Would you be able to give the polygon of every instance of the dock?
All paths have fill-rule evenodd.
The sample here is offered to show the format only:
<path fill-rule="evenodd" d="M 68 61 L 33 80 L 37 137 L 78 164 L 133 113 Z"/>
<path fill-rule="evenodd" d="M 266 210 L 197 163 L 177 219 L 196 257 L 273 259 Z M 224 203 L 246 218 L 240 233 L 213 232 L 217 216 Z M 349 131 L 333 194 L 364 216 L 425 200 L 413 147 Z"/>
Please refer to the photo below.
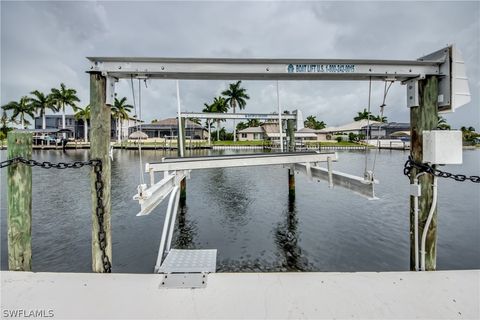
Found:
<path fill-rule="evenodd" d="M 297 273 L 209 273 L 207 287 L 198 289 L 169 289 L 160 287 L 163 277 L 159 274 L 121 274 L 65 273 L 1 272 L 2 316 L 15 310 L 52 312 L 55 319 L 78 318 L 107 318 L 116 319 L 125 318 L 148 319 L 158 318 L 199 319 L 220 319 L 235 318 L 276 319 L 360 318 L 399 319 L 478 319 L 480 315 L 479 304 L 480 270 L 420 272 Z"/>

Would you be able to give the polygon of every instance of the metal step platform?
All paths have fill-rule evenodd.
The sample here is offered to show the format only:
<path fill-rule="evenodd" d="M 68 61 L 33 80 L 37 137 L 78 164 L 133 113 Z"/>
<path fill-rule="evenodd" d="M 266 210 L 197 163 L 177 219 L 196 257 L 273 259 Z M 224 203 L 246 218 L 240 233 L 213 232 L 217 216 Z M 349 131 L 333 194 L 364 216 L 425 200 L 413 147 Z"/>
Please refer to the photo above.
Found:
<path fill-rule="evenodd" d="M 217 249 L 193 250 L 171 249 L 159 269 L 159 273 L 212 273 L 216 272 L 216 261 Z"/>
<path fill-rule="evenodd" d="M 164 275 L 159 288 L 171 289 L 186 288 L 197 289 L 206 287 L 208 279 L 208 273 L 215 273 L 216 269 L 216 262 L 217 250 L 215 249 L 199 250 L 189 250 L 171 249 L 157 272 Z"/>

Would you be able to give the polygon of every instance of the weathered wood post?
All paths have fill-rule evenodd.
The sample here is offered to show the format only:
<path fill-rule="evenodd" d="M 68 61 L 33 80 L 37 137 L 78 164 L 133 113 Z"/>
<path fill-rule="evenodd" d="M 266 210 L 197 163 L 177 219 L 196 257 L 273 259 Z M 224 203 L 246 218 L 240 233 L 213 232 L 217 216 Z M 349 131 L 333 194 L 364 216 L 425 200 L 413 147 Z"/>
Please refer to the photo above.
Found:
<path fill-rule="evenodd" d="M 28 165 L 18 164 L 9 165 L 7 173 L 8 221 L 8 260 L 9 270 L 18 271 L 31 271 L 31 258 L 32 254 L 31 245 L 32 198 L 32 169 Z M 7 137 L 8 159 L 19 157 L 30 159 L 32 152 L 32 134 L 30 133 L 11 131 Z"/>
<path fill-rule="evenodd" d="M 103 223 L 97 218 L 97 208 L 99 208 L 97 201 L 96 187 L 96 175 L 93 169 L 91 174 L 92 202 L 92 270 L 95 272 L 107 272 L 102 259 L 102 251 L 99 236 L 99 231 L 102 226 L 105 232 L 105 242 L 106 240 L 105 254 L 111 264 L 112 260 L 111 223 L 111 166 L 109 154 L 110 146 L 111 122 L 111 112 L 110 107 L 106 105 L 106 78 L 96 71 L 90 74 L 90 107 L 91 105 L 90 155 L 91 159 L 100 159 L 102 162 L 102 172 L 101 176 L 103 185 L 102 191 L 103 197 Z"/>
<path fill-rule="evenodd" d="M 423 130 L 435 130 L 438 125 L 438 111 L 437 107 L 438 97 L 438 79 L 434 76 L 429 76 L 423 80 L 419 80 L 419 106 L 410 108 L 411 138 L 411 155 L 414 161 L 418 162 L 422 162 L 423 152 Z M 418 225 L 419 235 L 419 247 L 422 233 L 432 204 L 433 192 L 432 188 L 433 180 L 433 176 L 429 174 L 425 174 L 419 178 L 419 182 L 421 189 L 421 196 L 419 199 L 419 221 Z M 436 270 L 436 251 L 437 229 L 437 211 L 435 210 L 427 235 L 425 248 L 426 252 L 425 261 L 425 270 Z M 414 229 L 414 197 L 410 196 L 410 269 L 415 271 L 415 252 Z M 411 184 L 418 172 L 415 168 L 411 172 Z"/>
<path fill-rule="evenodd" d="M 290 152 L 294 152 L 295 150 L 295 120 L 291 119 L 290 118 L 287 122 L 288 145 L 288 151 Z M 293 169 L 288 169 L 288 179 L 289 197 L 290 201 L 295 199 L 295 173 Z"/>
<path fill-rule="evenodd" d="M 181 132 L 181 134 L 179 131 L 178 138 L 178 156 L 181 157 L 185 157 L 186 146 L 185 145 L 186 141 L 185 134 L 185 118 L 181 117 L 180 117 L 179 121 L 180 121 L 179 125 Z M 186 179 L 184 178 L 180 183 L 180 195 L 179 202 L 182 207 L 186 204 Z"/>

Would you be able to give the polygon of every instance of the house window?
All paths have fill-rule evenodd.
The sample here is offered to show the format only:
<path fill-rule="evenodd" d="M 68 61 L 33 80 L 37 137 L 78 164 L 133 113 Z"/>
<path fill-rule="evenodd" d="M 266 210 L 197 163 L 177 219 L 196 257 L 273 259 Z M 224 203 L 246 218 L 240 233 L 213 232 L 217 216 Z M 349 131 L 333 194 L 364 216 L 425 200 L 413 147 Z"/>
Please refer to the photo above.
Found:
<path fill-rule="evenodd" d="M 241 136 L 243 138 L 247 138 L 247 134 L 246 133 L 242 133 Z"/>

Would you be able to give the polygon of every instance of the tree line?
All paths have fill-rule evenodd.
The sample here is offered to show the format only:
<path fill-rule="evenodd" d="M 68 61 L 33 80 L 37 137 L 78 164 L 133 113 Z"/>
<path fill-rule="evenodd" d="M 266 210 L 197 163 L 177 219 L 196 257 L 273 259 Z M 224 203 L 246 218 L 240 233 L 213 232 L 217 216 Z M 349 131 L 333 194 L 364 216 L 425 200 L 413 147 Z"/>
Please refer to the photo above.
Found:
<path fill-rule="evenodd" d="M 90 118 L 90 105 L 87 105 L 83 108 L 79 106 L 80 100 L 75 89 L 69 88 L 62 82 L 59 88 L 52 88 L 49 93 L 44 93 L 37 90 L 32 91 L 29 95 L 22 96 L 18 101 L 12 101 L 2 106 L 2 116 L 0 119 L 0 140 L 5 138 L 8 132 L 14 128 L 9 127 L 9 123 L 20 124 L 22 129 L 26 129 L 30 124 L 29 118 L 34 119 L 36 115 L 42 118 L 42 129 L 46 130 L 46 112 L 50 111 L 54 114 L 62 111 L 62 129 L 66 128 L 65 113 L 65 107 L 71 107 L 75 113 L 75 118 L 84 122 L 84 140 L 88 142 L 88 121 Z M 127 103 L 127 97 L 119 99 L 115 97 L 114 105 L 111 107 L 112 117 L 116 121 L 117 139 L 121 140 L 121 129 L 124 120 L 129 119 L 133 106 Z M 8 117 L 7 111 L 12 114 Z"/>
<path fill-rule="evenodd" d="M 2 115 L 0 119 L 0 140 L 4 139 L 9 131 L 14 128 L 9 127 L 9 123 L 19 124 L 24 130 L 30 123 L 29 118 L 35 119 L 35 114 L 42 118 L 42 129 L 46 130 L 46 112 L 50 111 L 54 113 L 62 112 L 62 128 L 65 129 L 65 108 L 70 107 L 74 110 L 76 119 L 84 122 L 84 140 L 88 142 L 88 122 L 90 118 L 90 106 L 86 104 L 84 108 L 79 107 L 80 100 L 75 89 L 67 88 L 65 84 L 61 83 L 59 88 L 52 88 L 49 93 L 44 93 L 37 90 L 32 91 L 29 95 L 23 96 L 17 101 L 12 101 L 2 106 Z M 235 115 L 237 109 L 244 110 L 250 97 L 242 86 L 242 80 L 229 84 L 228 88 L 222 92 L 209 103 L 205 103 L 202 112 L 211 113 L 226 113 L 231 109 Z M 236 132 L 251 127 L 256 127 L 263 124 L 259 120 L 253 119 L 234 125 L 233 135 L 226 132 L 225 128 L 220 128 L 220 124 L 225 119 L 207 119 L 205 125 L 208 129 L 209 138 L 212 134 L 211 129 L 215 127 L 212 121 L 216 121 L 216 140 L 236 140 Z M 116 122 L 117 142 L 121 141 L 121 130 L 124 120 L 129 120 L 133 106 L 128 104 L 126 96 L 120 99 L 115 97 L 114 104 L 111 108 L 112 117 Z M 352 119 L 356 122 L 365 119 L 386 123 L 387 117 L 373 114 L 365 108 Z M 325 122 L 317 119 L 315 115 L 308 115 L 304 122 L 304 127 L 319 130 L 323 129 L 327 126 Z M 472 142 L 478 140 L 479 136 L 473 127 L 461 127 L 464 140 Z M 450 130 L 451 126 L 447 123 L 445 118 L 440 116 L 438 122 L 438 130 Z M 201 119 L 191 118 L 189 120 L 199 124 Z M 9 117 L 7 111 L 11 113 Z"/>
<path fill-rule="evenodd" d="M 247 102 L 250 98 L 246 91 L 247 90 L 240 85 L 242 81 L 238 81 L 235 83 L 231 83 L 226 90 L 222 91 L 220 96 L 214 97 L 212 103 L 204 103 L 204 107 L 202 112 L 211 113 L 227 113 L 229 109 L 232 109 L 234 114 L 236 113 L 236 107 L 241 110 L 245 109 Z M 220 122 L 226 121 L 223 119 L 215 119 L 217 124 L 216 136 L 216 140 L 219 142 L 222 131 L 220 128 Z M 209 131 L 208 134 L 210 138 L 211 135 L 211 131 L 213 119 L 206 119 L 206 125 Z M 234 124 L 233 140 L 236 141 L 236 130 L 239 130 L 237 126 Z M 227 134 L 223 128 L 224 139 L 227 140 Z"/>

